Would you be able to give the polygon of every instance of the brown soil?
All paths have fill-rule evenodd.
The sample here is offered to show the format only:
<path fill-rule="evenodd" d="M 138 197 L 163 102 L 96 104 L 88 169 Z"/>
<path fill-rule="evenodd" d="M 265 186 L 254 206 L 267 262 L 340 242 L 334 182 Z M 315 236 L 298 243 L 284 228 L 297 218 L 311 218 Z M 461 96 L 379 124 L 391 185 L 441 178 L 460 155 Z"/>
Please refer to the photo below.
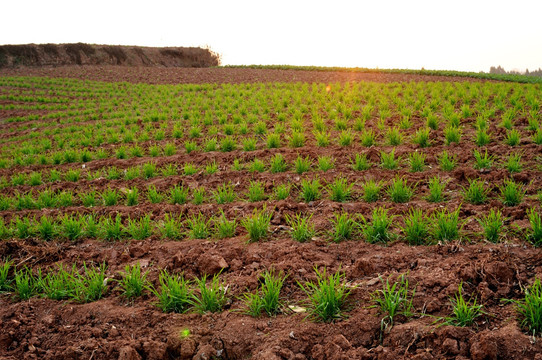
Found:
<path fill-rule="evenodd" d="M 0 76 L 41 76 L 103 81 L 125 81 L 135 83 L 162 84 L 196 83 L 247 83 L 270 82 L 338 82 L 361 81 L 383 82 L 420 81 L 483 81 L 477 79 L 457 77 L 403 74 L 319 71 L 285 70 L 256 69 L 244 68 L 174 68 L 103 66 L 95 66 L 89 65 L 83 67 L 79 66 L 35 67 L 0 68 Z"/>
<path fill-rule="evenodd" d="M 118 279 L 125 266 L 138 262 L 149 271 L 149 279 L 157 288 L 159 271 L 182 272 L 189 278 L 222 272 L 221 277 L 229 286 L 229 302 L 225 311 L 215 314 L 164 314 L 155 305 L 156 298 L 148 293 L 133 302 L 126 302 L 112 281 L 105 299 L 87 304 L 33 298 L 28 301 L 18 301 L 8 294 L 0 295 L 0 359 L 298 359 L 541 359 L 542 345 L 519 329 L 513 304 L 502 302 L 502 298 L 521 299 L 523 287 L 542 275 L 542 253 L 525 242 L 520 229 L 503 244 L 459 242 L 413 247 L 397 242 L 382 247 L 355 240 L 334 244 L 319 236 L 307 243 L 298 243 L 290 239 L 284 215 L 301 212 L 313 215 L 317 229 L 322 233 L 328 229 L 331 215 L 341 210 L 369 215 L 377 205 L 392 206 L 386 199 L 374 204 L 354 201 L 343 206 L 326 200 L 306 204 L 298 201 L 295 191 L 290 200 L 268 202 L 268 210 L 273 211 L 272 234 L 267 241 L 249 244 L 242 228 L 236 237 L 219 241 L 199 240 L 165 241 L 156 236 L 144 241 L 109 242 L 85 239 L 76 242 L 9 239 L 0 243 L 0 259 L 9 256 L 19 267 L 54 268 L 55 264 L 107 263 L 109 279 Z M 106 67 L 59 67 L 55 68 L 1 69 L 0 76 L 32 75 L 156 83 L 194 82 L 333 81 L 453 81 L 458 79 L 393 74 L 324 73 L 320 72 L 240 69 L 162 69 Z M 182 181 L 189 187 L 203 186 L 209 190 L 226 181 L 239 184 L 238 193 L 244 193 L 250 179 L 262 180 L 268 189 L 275 182 L 299 182 L 299 176 L 291 171 L 281 174 L 237 172 L 229 171 L 234 158 L 250 161 L 255 157 L 267 159 L 275 153 L 269 149 L 243 153 L 199 153 L 154 159 L 158 164 L 192 162 L 199 166 L 216 158 L 221 172 L 211 176 L 200 173 L 193 176 L 110 182 L 104 179 L 74 183 L 62 182 L 51 186 L 52 190 L 69 189 L 76 193 L 90 186 L 96 188 L 137 186 L 142 189 L 151 182 L 159 189 L 166 189 Z M 315 322 L 304 313 L 294 313 L 287 305 L 305 306 L 306 296 L 297 284 L 315 279 L 314 267 L 344 271 L 352 290 L 345 319 L 331 323 Z M 380 279 L 406 273 L 416 289 L 414 304 L 417 314 L 411 318 L 399 317 L 391 329 L 381 329 L 382 314 L 372 307 L 371 294 L 382 287 Z M 254 318 L 243 314 L 242 293 L 257 290 L 259 274 L 272 267 L 289 274 L 283 290 L 283 312 L 275 317 Z M 358 183 L 367 177 L 389 181 L 396 173 L 376 168 L 359 174 L 348 169 L 348 157 L 355 152 L 366 152 L 373 164 L 379 161 L 377 149 L 331 147 L 324 149 L 308 146 L 300 149 L 280 149 L 290 165 L 298 153 L 304 156 L 332 155 L 337 158 L 337 168 L 319 175 L 324 182 L 341 174 Z M 445 325 L 439 319 L 450 314 L 450 300 L 462 281 L 465 293 L 478 297 L 487 315 L 478 319 L 475 326 L 463 328 Z M 480 173 L 471 168 L 472 145 L 447 148 L 459 156 L 461 167 L 447 175 L 452 196 L 446 206 L 453 209 L 462 202 L 456 191 L 474 176 L 499 184 L 503 170 Z M 177 206 L 143 203 L 137 206 L 100 207 L 91 210 L 99 215 L 120 213 L 125 217 L 150 213 L 155 220 L 170 212 L 184 214 L 199 212 L 210 215 L 218 211 L 215 204 Z M 533 169 L 534 158 L 541 148 L 528 143 L 525 154 L 526 170 L 516 175 L 516 181 L 527 183 L 532 180 L 529 196 L 542 186 L 542 175 Z M 504 215 L 521 228 L 527 226 L 525 210 L 535 202 L 531 198 L 520 206 L 503 210 Z M 123 169 L 152 159 L 140 158 L 125 160 L 96 160 L 85 165 L 92 170 L 114 165 Z M 228 216 L 242 217 L 263 203 L 236 202 L 222 207 Z M 36 215 L 91 211 L 80 205 L 60 210 L 35 210 L 16 213 Z M 421 174 L 410 174 L 405 166 L 399 173 L 408 177 L 410 183 L 421 182 L 439 172 L 435 169 Z M 462 217 L 483 213 L 496 204 L 490 203 L 482 206 L 462 205 Z M 434 209 L 440 206 L 423 201 L 423 188 L 409 206 Z M 442 143 L 427 149 L 428 165 L 436 167 L 435 156 L 443 150 Z M 0 175 L 52 168 L 37 166 L 2 170 Z M 488 150 L 500 156 L 510 151 L 506 146 L 497 146 Z M 470 233 L 480 231 L 477 222 L 468 222 L 464 230 Z M 405 145 L 397 147 L 397 155 L 404 155 L 414 147 Z M 403 214 L 407 206 L 396 205 L 392 214 Z M 8 222 L 16 212 L 3 211 L 0 215 Z M 1 191 L 30 191 L 29 185 Z M 49 188 L 48 184 L 34 187 L 34 191 Z M 180 336 L 184 329 L 189 329 L 190 336 Z"/>

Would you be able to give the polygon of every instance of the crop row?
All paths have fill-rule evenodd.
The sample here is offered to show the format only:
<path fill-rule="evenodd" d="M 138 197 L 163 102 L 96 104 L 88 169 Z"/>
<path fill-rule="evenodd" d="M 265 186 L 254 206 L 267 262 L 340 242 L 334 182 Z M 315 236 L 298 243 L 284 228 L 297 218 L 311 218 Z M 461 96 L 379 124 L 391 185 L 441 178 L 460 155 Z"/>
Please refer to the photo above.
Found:
<path fill-rule="evenodd" d="M 214 313 L 223 311 L 230 299 L 229 286 L 217 275 L 188 279 L 182 274 L 171 274 L 165 269 L 160 271 L 156 287 L 148 278 L 149 270 L 144 271 L 139 263 L 126 266 L 123 272 L 109 276 L 106 265 L 96 266 L 83 265 L 80 270 L 75 263 L 71 268 L 59 265 L 57 271 L 43 272 L 40 268 L 36 275 L 28 268 L 15 269 L 11 261 L 5 261 L 0 268 L 0 291 L 13 292 L 16 299 L 26 300 L 36 295 L 55 300 L 68 300 L 83 303 L 96 301 L 114 292 L 131 301 L 149 293 L 154 296 L 154 304 L 164 312 L 184 313 L 192 309 L 199 313 Z M 305 300 L 295 304 L 284 302 L 283 287 L 288 275 L 272 269 L 261 274 L 261 285 L 253 292 L 247 292 L 236 298 L 241 302 L 240 309 L 243 313 L 256 317 L 290 313 L 295 312 L 307 312 L 314 321 L 333 321 L 344 317 L 349 305 L 349 298 L 357 287 L 348 283 L 345 274 L 339 271 L 330 275 L 325 268 L 321 271 L 316 270 L 316 281 L 297 282 L 297 288 L 305 294 Z M 382 288 L 371 293 L 371 307 L 378 309 L 378 315 L 389 330 L 400 315 L 407 318 L 424 315 L 417 312 L 413 304 L 416 288 L 411 286 L 406 275 L 400 275 L 395 282 L 391 277 L 382 282 Z M 532 285 L 525 289 L 521 300 L 507 300 L 514 304 L 521 327 L 533 335 L 542 332 L 542 286 L 538 278 Z M 484 311 L 483 304 L 478 303 L 473 295 L 467 297 L 463 292 L 463 284 L 459 283 L 455 296 L 449 299 L 452 310 L 451 315 L 436 319 L 441 323 L 458 326 L 474 326 L 479 318 L 491 315 Z"/>
<path fill-rule="evenodd" d="M 47 188 L 34 195 L 32 190 L 26 193 L 17 193 L 13 196 L 0 195 L 0 211 L 8 210 L 38 209 L 81 205 L 88 207 L 104 205 L 109 206 L 123 205 L 134 206 L 146 201 L 153 204 L 163 203 L 180 204 L 191 202 L 196 205 L 213 202 L 219 204 L 241 201 L 257 202 L 267 200 L 284 200 L 292 196 L 291 189 L 295 190 L 300 201 L 309 202 L 322 199 L 326 192 L 329 199 L 336 202 L 348 202 L 360 200 L 371 202 L 387 199 L 395 203 L 406 203 L 412 200 L 416 194 L 419 183 L 409 185 L 406 179 L 397 176 L 387 183 L 370 179 L 362 183 L 350 182 L 345 177 L 338 177 L 324 185 L 318 177 L 311 179 L 301 179 L 299 185 L 294 185 L 290 182 L 275 184 L 270 189 L 261 181 L 250 181 L 245 192 L 241 193 L 231 182 L 219 184 L 214 190 L 209 191 L 202 187 L 196 187 L 191 190 L 183 185 L 176 185 L 168 190 L 159 191 L 154 185 L 148 185 L 142 198 L 138 187 L 120 190 L 108 188 L 101 192 L 94 190 L 80 192 L 75 195 L 71 190 L 53 191 Z M 491 198 L 490 194 L 497 192 L 495 199 L 500 199 L 505 206 L 516 206 L 523 202 L 527 192 L 527 186 L 506 178 L 500 186 L 488 185 L 481 179 L 472 179 L 460 191 L 463 201 L 475 205 L 487 203 Z M 422 185 L 428 189 L 422 197 L 427 201 L 437 203 L 449 200 L 449 194 L 446 190 L 447 182 L 435 175 Z M 542 193 L 538 193 L 537 199 L 541 200 Z M 359 191 L 354 190 L 355 184 Z"/>
<path fill-rule="evenodd" d="M 403 132 L 413 127 L 412 121 L 403 119 L 397 127 L 396 122 L 388 126 L 381 121 L 373 127 L 366 126 L 366 120 L 358 119 L 352 126 L 343 120 L 336 120 L 331 130 L 321 118 L 313 119 L 307 130 L 307 124 L 301 120 L 288 123 L 288 131 L 284 123 L 275 122 L 273 131 L 269 131 L 265 122 L 259 121 L 253 124 L 245 123 L 229 123 L 218 127 L 213 125 L 206 129 L 199 125 L 189 127 L 189 135 L 185 135 L 183 129 L 187 126 L 177 122 L 171 130 L 167 130 L 168 122 L 163 122 L 157 129 L 151 126 L 141 130 L 137 126 L 101 129 L 101 123 L 82 126 L 84 133 L 77 134 L 71 126 L 65 135 L 55 135 L 52 140 L 46 137 L 47 133 L 41 134 L 33 132 L 41 138 L 32 144 L 26 142 L 3 145 L 4 153 L 16 157 L 43 154 L 53 149 L 75 152 L 75 148 L 95 146 L 99 147 L 105 144 L 129 144 L 134 142 L 145 143 L 151 140 L 160 141 L 166 139 L 185 139 L 183 146 L 188 151 L 199 149 L 207 151 L 229 151 L 240 148 L 247 152 L 266 147 L 275 148 L 283 146 L 298 147 L 306 145 L 309 138 L 313 138 L 316 146 L 327 146 L 332 143 L 347 147 L 357 142 L 365 146 L 371 146 L 379 144 L 398 145 L 409 141 L 421 147 L 426 147 L 443 143 L 447 144 L 460 142 L 465 126 L 461 125 L 459 117 L 450 119 L 443 128 L 442 134 L 433 132 L 439 128 L 439 118 L 430 116 L 427 120 L 427 124 L 411 130 L 413 136 L 406 136 Z M 514 127 L 512 118 L 503 119 L 499 126 L 507 130 L 506 134 L 498 136 L 504 144 L 516 146 L 523 142 L 531 141 L 538 144 L 542 143 L 542 131 L 537 115 L 530 118 L 526 130 L 534 133 L 524 134 Z M 474 126 L 476 132 L 471 138 L 479 147 L 496 142 L 490 130 L 490 120 L 478 117 Z M 50 157 L 57 156 L 58 151 L 47 155 Z M 140 153 L 144 150 L 136 145 Z M 306 131 L 313 131 L 309 137 Z M 238 140 L 236 136 L 245 136 Z M 247 136 L 251 132 L 255 135 Z"/>
<path fill-rule="evenodd" d="M 338 134 L 336 139 L 332 141 L 328 132 L 318 131 L 314 133 L 314 141 L 309 141 L 304 133 L 295 131 L 286 137 L 277 133 L 270 133 L 262 140 L 257 137 L 246 137 L 239 140 L 232 136 L 225 136 L 220 139 L 216 137 L 211 137 L 201 141 L 187 140 L 181 145 L 184 153 L 188 154 L 199 151 L 208 152 L 220 151 L 225 152 L 240 150 L 244 152 L 266 149 L 274 149 L 283 147 L 286 141 L 290 148 L 298 148 L 312 144 L 321 147 L 336 145 L 347 147 L 358 145 L 366 147 L 378 146 L 377 134 L 372 130 L 363 130 L 358 138 L 352 131 L 344 130 Z M 17 144 L 17 150 L 19 154 L 10 159 L 6 158 L 0 159 L 0 167 L 4 168 L 19 165 L 27 166 L 36 164 L 45 165 L 80 162 L 84 163 L 96 159 L 105 159 L 113 157 L 119 159 L 136 158 L 146 156 L 154 157 L 163 156 L 170 156 L 180 153 L 177 145 L 173 142 L 168 142 L 164 144 L 147 144 L 143 147 L 138 145 L 131 146 L 121 145 L 111 149 L 101 148 L 93 150 L 87 148 L 79 150 L 69 149 L 53 152 L 46 152 L 46 148 L 50 147 L 51 141 L 44 140 L 45 145 L 41 148 L 31 148 Z M 446 127 L 443 132 L 443 141 L 431 135 L 430 129 L 424 128 L 415 132 L 411 139 L 411 144 L 421 148 L 430 147 L 437 143 L 448 145 L 461 143 L 462 131 L 460 127 Z M 524 144 L 534 143 L 538 145 L 542 145 L 542 128 L 538 128 L 530 138 L 526 138 L 518 131 L 514 129 L 507 132 L 503 139 L 502 144 L 514 147 Z M 388 128 L 386 135 L 387 141 L 380 145 L 395 146 L 405 144 L 405 138 L 397 128 Z M 490 132 L 484 129 L 478 129 L 472 140 L 477 145 L 481 147 L 495 144 Z M 118 135 L 114 134 L 111 143 L 118 143 Z M 155 139 L 163 139 L 162 131 Z M 93 145 L 100 146 L 99 142 Z"/>
<path fill-rule="evenodd" d="M 218 238 L 229 238 L 237 235 L 239 223 L 245 229 L 250 243 L 268 238 L 272 213 L 264 208 L 260 210 L 255 209 L 252 215 L 237 219 L 228 219 L 224 213 L 208 218 L 200 213 L 187 216 L 185 220 L 180 216 L 168 214 L 161 220 L 151 221 L 150 214 L 137 218 L 128 218 L 123 222 L 121 215 L 98 218 L 93 215 L 66 215 L 55 219 L 44 215 L 39 219 L 15 216 L 9 224 L 0 219 L 0 238 L 16 237 L 21 239 L 35 237 L 45 240 L 58 239 L 76 240 L 80 238 L 97 238 L 105 240 L 117 240 L 129 238 L 143 240 L 155 235 L 168 239 L 191 238 L 195 239 Z M 334 242 L 363 239 L 369 243 L 385 243 L 400 239 L 412 245 L 425 245 L 460 239 L 463 235 L 463 226 L 472 219 L 459 219 L 459 208 L 453 211 L 443 209 L 427 214 L 418 209 L 412 209 L 403 216 L 389 215 L 387 208 L 375 207 L 370 219 L 358 213 L 336 213 L 328 224 L 329 231 L 317 231 L 314 224 L 311 220 L 313 215 L 285 215 L 286 222 L 290 228 L 289 232 L 293 240 L 301 242 L 309 241 L 316 236 L 323 236 Z M 475 218 L 482 229 L 483 238 L 492 242 L 500 242 L 503 238 L 503 233 L 508 231 L 504 225 L 510 221 L 499 210 L 491 209 L 489 213 Z M 531 228 L 523 231 L 523 237 L 536 246 L 542 245 L 542 220 L 540 214 L 532 207 L 527 213 Z M 512 233 L 519 230 L 515 227 L 509 227 Z"/>
<path fill-rule="evenodd" d="M 422 172 L 430 168 L 435 162 L 442 171 L 452 171 L 458 166 L 458 156 L 444 149 L 436 158 L 428 159 L 424 151 L 412 151 L 405 156 L 397 155 L 394 148 L 388 151 L 380 151 L 380 164 L 371 163 L 364 151 L 346 159 L 323 155 L 316 158 L 298 156 L 292 163 L 288 163 L 282 154 L 278 153 L 267 159 L 267 165 L 263 157 L 256 157 L 252 162 L 244 163 L 238 158 L 234 159 L 230 169 L 234 171 L 246 170 L 254 173 L 268 171 L 272 173 L 280 173 L 290 171 L 294 171 L 299 174 L 311 171 L 328 171 L 341 165 L 355 171 L 365 171 L 378 166 L 383 169 L 390 170 L 397 170 L 406 167 L 412 172 Z M 159 167 L 152 161 L 122 170 L 112 167 L 86 171 L 86 179 L 91 180 L 103 177 L 112 180 L 123 178 L 127 180 L 138 178 L 149 178 L 161 175 L 166 176 L 182 175 L 189 176 L 201 172 L 210 175 L 225 169 L 224 165 L 220 165 L 214 160 L 200 167 L 191 162 L 181 164 L 175 163 L 172 158 L 170 162 Z M 77 168 L 67 170 L 63 173 L 56 169 L 50 170 L 48 174 L 44 176 L 44 171 L 36 171 L 28 173 L 20 172 L 11 176 L 9 180 L 4 177 L 0 177 L 0 188 L 22 185 L 38 186 L 46 182 L 68 181 L 75 182 L 81 180 L 83 171 Z M 474 149 L 472 166 L 478 170 L 489 170 L 496 164 L 512 173 L 520 172 L 525 168 L 521 152 L 509 152 L 505 159 L 499 159 L 494 155 L 489 154 L 487 150 L 481 151 Z M 538 169 L 541 169 L 540 156 L 536 160 Z M 83 155 L 84 159 L 90 161 L 92 157 Z"/>
<path fill-rule="evenodd" d="M 58 119 L 69 123 L 78 119 L 96 121 L 90 133 L 87 125 L 56 128 L 57 137 L 53 145 L 56 150 L 68 143 L 76 147 L 93 145 L 98 146 L 104 142 L 115 143 L 121 141 L 118 134 L 126 134 L 122 141 L 131 142 L 136 139 L 135 133 L 142 133 L 140 141 L 169 136 L 176 138 L 242 134 L 253 133 L 257 135 L 267 134 L 269 125 L 273 125 L 275 134 L 283 133 L 288 125 L 292 132 L 304 133 L 308 124 L 314 130 L 327 135 L 331 130 L 346 131 L 379 128 L 385 137 L 386 127 L 408 129 L 416 122 L 424 121 L 419 131 L 426 127 L 436 129 L 444 118 L 447 127 L 457 127 L 463 122 L 476 120 L 475 126 L 481 128 L 497 120 L 506 129 L 511 130 L 517 120 L 527 118 L 529 130 L 539 129 L 539 99 L 535 90 L 524 86 L 505 84 L 477 86 L 463 84 L 444 88 L 436 83 L 417 85 L 334 85 L 329 92 L 324 86 L 282 85 L 264 87 L 256 85 L 246 87 L 242 86 L 201 87 L 196 91 L 187 90 L 182 87 L 149 87 L 143 92 L 135 86 L 132 90 L 120 86 L 119 98 L 111 97 L 94 112 L 92 103 L 87 101 L 88 109 L 52 113 L 44 116 L 43 126 L 51 126 L 49 119 Z M 22 146 L 25 151 L 36 155 L 44 149 L 37 140 Z M 34 121 L 21 127 L 18 131 L 41 128 L 35 121 L 35 115 L 30 115 Z M 42 133 L 47 136 L 48 129 L 23 136 L 36 136 Z M 13 156 L 20 156 L 19 147 L 11 147 Z M 170 123 L 175 124 L 172 131 L 164 131 Z M 112 128 L 115 124 L 129 127 Z M 8 148 L 4 147 L 3 154 L 8 154 Z M 79 142 L 73 140 L 73 135 L 77 135 Z M 151 124 L 160 125 L 156 130 Z"/>
<path fill-rule="evenodd" d="M 383 138 L 392 127 L 405 131 L 426 127 L 433 130 L 441 128 L 463 126 L 469 123 L 476 129 L 487 129 L 492 126 L 501 127 L 505 129 L 522 128 L 535 131 L 540 127 L 538 111 L 533 111 L 526 116 L 516 111 L 507 110 L 496 118 L 494 114 L 479 115 L 475 117 L 471 110 L 463 109 L 463 114 L 452 111 L 438 116 L 429 110 L 423 111 L 416 118 L 412 115 L 392 116 L 385 115 L 375 119 L 371 110 L 366 115 L 355 113 L 348 118 L 338 118 L 330 119 L 316 112 L 305 116 L 301 114 L 294 118 L 289 119 L 281 113 L 247 119 L 225 117 L 218 120 L 207 118 L 202 121 L 191 121 L 189 116 L 185 119 L 173 119 L 141 120 L 136 117 L 128 117 L 122 113 L 115 113 L 112 120 L 103 120 L 77 125 L 68 124 L 50 129 L 42 129 L 36 134 L 37 127 L 30 128 L 34 131 L 27 134 L 5 138 L 2 142 L 37 138 L 39 134 L 46 137 L 53 136 L 55 141 L 55 147 L 100 145 L 104 143 L 119 143 L 143 142 L 150 139 L 171 138 L 198 138 L 203 136 L 230 135 L 246 135 L 251 133 L 257 135 L 266 135 L 272 128 L 275 133 L 298 131 L 308 128 L 320 132 L 343 131 L 361 131 L 367 128 L 378 130 Z M 49 144 L 41 144 L 42 139 L 37 139 L 25 145 L 46 146 Z M 75 134 L 83 141 L 79 145 L 69 138 Z M 13 127 L 9 132 L 18 132 Z M 89 131 L 89 124 L 93 127 L 93 131 Z M 24 127 L 18 131 L 28 130 Z M 70 116 L 77 116 L 72 112 Z"/>

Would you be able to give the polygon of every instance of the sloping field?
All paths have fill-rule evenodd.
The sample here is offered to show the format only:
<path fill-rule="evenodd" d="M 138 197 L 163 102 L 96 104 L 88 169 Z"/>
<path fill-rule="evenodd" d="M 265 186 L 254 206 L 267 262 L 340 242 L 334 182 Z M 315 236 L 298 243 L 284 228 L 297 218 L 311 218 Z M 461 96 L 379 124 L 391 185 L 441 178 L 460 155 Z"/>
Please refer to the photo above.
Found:
<path fill-rule="evenodd" d="M 97 67 L 0 69 L 0 358 L 79 359 L 462 359 L 536 359 L 542 350 L 538 337 L 542 324 L 528 316 L 542 313 L 540 294 L 542 226 L 540 211 L 542 175 L 541 85 L 473 81 L 463 78 L 405 75 L 249 69 L 169 69 Z"/>

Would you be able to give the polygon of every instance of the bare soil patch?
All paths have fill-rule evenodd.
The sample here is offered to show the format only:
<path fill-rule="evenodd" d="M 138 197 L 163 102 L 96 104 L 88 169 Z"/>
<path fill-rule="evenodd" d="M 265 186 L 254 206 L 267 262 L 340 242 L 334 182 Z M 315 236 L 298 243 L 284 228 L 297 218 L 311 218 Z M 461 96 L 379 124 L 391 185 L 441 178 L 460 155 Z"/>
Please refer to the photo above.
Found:
<path fill-rule="evenodd" d="M 208 83 L 248 83 L 271 82 L 345 82 L 368 81 L 375 82 L 444 81 L 450 82 L 461 81 L 477 82 L 482 80 L 472 78 L 403 74 L 313 71 L 295 70 L 256 69 L 244 68 L 171 68 L 149 67 L 105 66 L 89 66 L 34 67 L 0 68 L 0 76 L 43 76 L 61 78 L 74 78 L 86 80 L 107 81 L 125 81 L 133 83 L 163 84 Z"/>

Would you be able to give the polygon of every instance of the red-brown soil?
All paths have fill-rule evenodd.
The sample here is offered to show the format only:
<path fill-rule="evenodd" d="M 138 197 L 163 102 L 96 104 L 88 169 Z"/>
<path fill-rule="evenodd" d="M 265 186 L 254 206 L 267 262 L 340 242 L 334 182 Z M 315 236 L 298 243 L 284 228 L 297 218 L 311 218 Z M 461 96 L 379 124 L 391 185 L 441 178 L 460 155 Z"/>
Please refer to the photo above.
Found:
<path fill-rule="evenodd" d="M 109 66 L 89 66 L 28 67 L 0 68 L 0 76 L 40 76 L 83 79 L 84 80 L 109 81 L 125 81 L 135 83 L 162 84 L 196 83 L 247 83 L 270 82 L 327 82 L 370 81 L 375 82 L 430 81 L 483 81 L 478 79 L 459 77 L 437 76 L 406 74 L 346 72 L 291 70 L 258 69 L 242 68 L 172 68 Z"/>
<path fill-rule="evenodd" d="M 18 301 L 8 294 L 0 294 L 0 359 L 274 359 L 542 359 L 542 345 L 519 328 L 513 304 L 500 300 L 521 298 L 523 288 L 542 275 L 542 253 L 525 242 L 521 228 L 527 225 L 525 211 L 535 200 L 529 200 L 503 214 L 521 227 L 506 243 L 491 244 L 474 237 L 475 243 L 457 242 L 427 246 L 409 246 L 399 241 L 386 246 L 369 244 L 358 239 L 334 244 L 321 235 L 306 243 L 298 243 L 290 239 L 284 216 L 298 212 L 313 214 L 317 230 L 322 234 L 329 228 L 329 218 L 340 209 L 369 216 L 376 205 L 355 201 L 342 206 L 327 200 L 305 204 L 294 200 L 270 201 L 268 207 L 273 213 L 272 232 L 267 241 L 248 244 L 246 235 L 241 228 L 237 237 L 217 241 L 201 240 L 165 241 L 156 236 L 144 241 L 109 242 L 87 239 L 76 241 L 7 240 L 0 242 L 0 259 L 10 257 L 18 267 L 54 268 L 55 264 L 107 263 L 109 279 L 119 279 L 126 265 L 138 262 L 149 271 L 149 280 L 157 287 L 160 268 L 174 273 L 183 272 L 189 278 L 222 271 L 221 278 L 229 287 L 227 308 L 218 314 L 166 314 L 155 306 L 156 298 L 149 293 L 133 302 L 126 302 L 112 280 L 105 298 L 88 304 L 33 298 L 27 301 Z M 454 81 L 459 79 L 395 74 L 372 74 L 240 69 L 170 69 L 85 66 L 77 67 L 1 69 L 0 76 L 22 75 L 84 78 L 93 80 L 170 83 L 296 81 L 322 82 L 345 81 Z M 262 180 L 268 189 L 274 181 L 299 182 L 299 176 L 291 171 L 281 174 L 237 172 L 228 170 L 236 156 L 247 162 L 256 156 L 268 160 L 273 154 L 272 149 L 243 153 L 210 153 L 172 156 L 161 162 L 184 163 L 186 157 L 199 166 L 215 158 L 221 171 L 212 177 L 201 173 L 188 177 L 172 177 L 150 180 L 160 191 L 183 181 L 190 187 L 203 186 L 210 190 L 227 180 L 239 184 L 238 193 L 245 192 L 249 179 Z M 306 297 L 297 283 L 315 279 L 314 267 L 344 271 L 352 290 L 345 319 L 331 323 L 314 322 L 303 313 L 294 313 L 287 305 L 305 306 Z M 381 328 L 382 315 L 372 306 L 371 293 L 382 288 L 381 279 L 406 273 L 416 290 L 413 304 L 418 314 L 410 318 L 399 317 L 391 330 Z M 289 274 L 282 292 L 284 311 L 275 317 L 254 318 L 243 314 L 242 293 L 257 290 L 259 274 L 272 267 Z M 396 174 L 376 168 L 357 175 L 348 168 L 348 154 L 364 150 L 332 147 L 324 149 L 309 146 L 299 149 L 281 149 L 290 165 L 298 152 L 305 156 L 332 155 L 339 159 L 336 169 L 318 174 L 324 182 L 341 174 L 358 183 L 365 178 L 389 180 Z M 465 328 L 443 325 L 441 318 L 451 314 L 450 297 L 454 296 L 461 281 L 465 292 L 477 297 L 487 315 L 480 317 L 474 326 Z M 446 206 L 452 209 L 461 204 L 461 198 L 455 194 L 472 176 L 498 183 L 504 175 L 502 169 L 484 173 L 475 172 L 468 163 L 473 147 L 451 146 L 450 151 L 459 156 L 461 166 L 447 177 L 452 195 Z M 154 220 L 169 212 L 187 214 L 199 211 L 209 216 L 217 211 L 217 205 L 172 205 L 143 203 L 136 206 L 101 207 L 92 211 L 100 215 L 120 213 L 124 216 L 151 213 Z M 526 183 L 533 180 L 528 195 L 533 195 L 542 184 L 541 172 L 533 170 L 535 155 L 540 153 L 540 147 L 529 143 L 525 156 L 526 170 L 516 175 L 516 181 Z M 95 160 L 85 165 L 92 170 L 113 165 L 123 169 L 151 159 L 140 158 L 125 160 Z M 138 186 L 142 189 L 150 182 L 139 179 L 129 181 L 92 180 L 93 188 Z M 223 207 L 229 217 L 250 214 L 259 203 L 235 202 Z M 26 212 L 34 215 L 89 211 L 81 205 L 59 210 L 34 210 Z M 493 204 L 475 206 L 463 204 L 462 217 L 485 213 Z M 77 183 L 54 184 L 51 188 L 84 191 L 91 181 L 84 180 Z M 435 175 L 437 171 L 411 175 L 406 168 L 399 171 L 413 184 Z M 436 155 L 442 151 L 441 143 L 427 149 L 427 165 L 436 167 Z M 424 188 L 409 205 L 426 209 L 439 207 L 423 200 Z M 470 233 L 481 230 L 475 221 L 465 224 L 464 230 Z M 367 154 L 373 164 L 379 161 L 378 151 L 372 148 Z M 504 146 L 497 146 L 490 152 L 502 156 L 510 150 Z M 398 155 L 404 155 L 414 147 L 406 145 L 397 147 Z M 11 175 L 23 169 L 16 167 L 0 171 L 0 175 Z M 403 214 L 408 208 L 398 204 L 392 214 Z M 4 210 L 0 215 L 8 222 L 15 213 Z M 48 184 L 32 187 L 36 190 L 48 188 Z M 184 329 L 189 329 L 190 336 L 180 336 Z M 21 186 L 16 190 L 29 191 L 30 186 Z M 49 169 L 38 165 L 24 169 Z"/>

